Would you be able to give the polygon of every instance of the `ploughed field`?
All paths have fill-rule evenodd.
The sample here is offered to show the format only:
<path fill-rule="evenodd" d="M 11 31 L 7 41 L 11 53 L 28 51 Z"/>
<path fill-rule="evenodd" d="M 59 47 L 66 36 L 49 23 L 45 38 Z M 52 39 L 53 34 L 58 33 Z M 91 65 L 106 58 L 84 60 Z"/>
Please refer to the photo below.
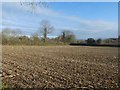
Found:
<path fill-rule="evenodd" d="M 2 46 L 2 66 L 3 70 L 2 75 L 2 80 L 3 84 L 8 86 L 10 87 L 31 88 L 71 88 L 75 87 L 79 88 L 114 88 L 118 87 L 118 82 L 117 84 L 118 78 L 118 48 L 108 47 L 94 47 L 74 46 Z"/>

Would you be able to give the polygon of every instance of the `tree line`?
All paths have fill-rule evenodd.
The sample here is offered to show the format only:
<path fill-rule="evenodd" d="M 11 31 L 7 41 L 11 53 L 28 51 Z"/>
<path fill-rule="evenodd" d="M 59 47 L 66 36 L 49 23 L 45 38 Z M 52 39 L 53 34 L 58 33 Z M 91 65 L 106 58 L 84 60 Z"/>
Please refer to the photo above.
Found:
<path fill-rule="evenodd" d="M 5 28 L 0 32 L 0 36 L 2 39 L 2 45 L 64 45 L 72 43 L 85 44 L 90 44 L 88 45 L 95 44 L 118 44 L 120 41 L 120 35 L 119 38 L 115 38 L 103 39 L 105 40 L 98 38 L 100 39 L 95 40 L 94 38 L 89 38 L 86 40 L 77 40 L 75 35 L 72 31 L 68 30 L 62 30 L 62 32 L 57 37 L 51 38 L 48 37 L 48 34 L 51 34 L 55 29 L 48 20 L 42 20 L 40 24 L 40 26 L 38 30 L 34 32 L 31 36 L 23 35 L 22 31 L 19 29 L 15 29 Z"/>
<path fill-rule="evenodd" d="M 58 36 L 54 38 L 49 38 L 48 35 L 49 34 L 53 32 L 54 30 L 54 28 L 48 20 L 42 20 L 40 24 L 40 26 L 38 30 L 34 32 L 31 36 L 23 35 L 22 31 L 18 29 L 16 29 L 4 28 L 1 32 L 2 42 L 3 45 L 42 45 L 53 44 L 57 45 L 55 44 L 60 45 L 67 44 L 75 42 L 76 39 L 74 33 L 72 31 L 68 30 L 62 30 L 61 34 Z"/>

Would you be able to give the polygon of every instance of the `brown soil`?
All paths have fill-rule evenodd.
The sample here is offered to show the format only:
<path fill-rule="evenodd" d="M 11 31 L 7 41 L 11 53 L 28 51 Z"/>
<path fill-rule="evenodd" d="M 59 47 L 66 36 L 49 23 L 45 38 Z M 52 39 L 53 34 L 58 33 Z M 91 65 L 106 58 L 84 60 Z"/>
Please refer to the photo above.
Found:
<path fill-rule="evenodd" d="M 24 46 L 3 46 L 2 49 L 2 63 L 3 71 L 1 76 L 2 78 L 3 84 L 8 85 L 11 87 L 30 88 L 70 88 L 75 87 L 80 88 L 78 87 L 87 88 L 114 88 L 118 87 L 118 48 L 104 47 L 90 47 L 78 46 L 80 47 L 74 46 Z"/>

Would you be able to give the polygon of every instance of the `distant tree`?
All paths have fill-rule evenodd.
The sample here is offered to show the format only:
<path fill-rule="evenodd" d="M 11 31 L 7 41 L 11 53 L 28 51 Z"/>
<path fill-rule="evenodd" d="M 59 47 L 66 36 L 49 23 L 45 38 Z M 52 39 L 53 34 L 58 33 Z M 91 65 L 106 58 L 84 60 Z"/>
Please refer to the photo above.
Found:
<path fill-rule="evenodd" d="M 19 39 L 20 44 L 25 45 L 30 45 L 30 38 L 26 36 L 20 36 Z"/>
<path fill-rule="evenodd" d="M 67 43 L 65 42 L 70 43 L 75 41 L 75 35 L 73 34 L 74 33 L 69 30 L 63 30 L 62 32 L 61 39 L 64 43 Z"/>
<path fill-rule="evenodd" d="M 32 38 L 33 44 L 38 45 L 40 44 L 40 39 L 38 33 L 34 33 L 31 38 Z"/>
<path fill-rule="evenodd" d="M 16 29 L 4 28 L 2 31 L 2 35 L 8 37 L 17 37 L 23 33 L 18 29 Z"/>
<path fill-rule="evenodd" d="M 16 37 L 19 37 L 22 33 L 19 29 L 15 29 L 5 28 L 2 30 L 2 44 L 14 44 L 18 42 L 18 38 Z"/>
<path fill-rule="evenodd" d="M 46 41 L 47 37 L 48 34 L 52 33 L 53 29 L 54 29 L 52 25 L 51 25 L 49 21 L 45 20 L 42 20 L 40 25 L 40 29 L 39 30 L 41 34 L 42 32 L 44 43 Z"/>
<path fill-rule="evenodd" d="M 119 34 L 118 39 L 120 39 L 120 35 Z"/>
<path fill-rule="evenodd" d="M 104 42 L 106 44 L 110 44 L 111 40 L 109 39 L 105 39 Z"/>
<path fill-rule="evenodd" d="M 89 38 L 85 41 L 87 41 L 87 44 L 95 44 L 95 40 L 93 38 Z"/>
<path fill-rule="evenodd" d="M 96 42 L 97 44 L 101 44 L 102 40 L 103 39 L 97 39 Z"/>
<path fill-rule="evenodd" d="M 61 38 L 64 43 L 66 40 L 66 35 L 67 37 L 66 32 L 68 31 L 62 31 L 62 33 Z"/>

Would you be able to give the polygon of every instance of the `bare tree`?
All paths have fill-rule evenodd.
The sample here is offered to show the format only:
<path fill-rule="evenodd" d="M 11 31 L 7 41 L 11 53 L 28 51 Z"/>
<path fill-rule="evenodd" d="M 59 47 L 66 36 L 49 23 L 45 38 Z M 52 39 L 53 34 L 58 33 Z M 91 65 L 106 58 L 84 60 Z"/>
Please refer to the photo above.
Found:
<path fill-rule="evenodd" d="M 5 28 L 2 30 L 2 42 L 3 44 L 14 43 L 18 42 L 18 38 L 22 33 L 19 29 L 15 29 Z"/>
<path fill-rule="evenodd" d="M 30 8 L 31 8 L 31 9 L 34 13 L 37 7 L 44 8 L 48 8 L 49 6 L 47 2 L 39 0 L 38 1 L 34 0 L 33 0 L 29 2 L 20 2 L 21 5 L 24 6 L 22 5 L 27 6 Z"/>
<path fill-rule="evenodd" d="M 17 37 L 22 34 L 22 33 L 20 29 L 16 29 L 4 28 L 2 31 L 2 35 L 8 37 Z"/>
<path fill-rule="evenodd" d="M 36 32 L 32 34 L 32 37 L 31 37 L 34 45 L 39 45 L 40 43 L 40 39 L 38 33 L 37 34 Z"/>
<path fill-rule="evenodd" d="M 63 30 L 62 32 L 61 39 L 64 43 L 66 43 L 64 42 L 70 43 L 75 41 L 75 35 L 73 34 L 74 33 L 69 30 Z"/>
<path fill-rule="evenodd" d="M 50 22 L 46 20 L 42 20 L 40 25 L 40 29 L 39 30 L 41 34 L 42 32 L 44 43 L 46 41 L 47 37 L 47 35 L 51 33 L 52 32 L 54 28 L 53 27 L 50 23 Z"/>

